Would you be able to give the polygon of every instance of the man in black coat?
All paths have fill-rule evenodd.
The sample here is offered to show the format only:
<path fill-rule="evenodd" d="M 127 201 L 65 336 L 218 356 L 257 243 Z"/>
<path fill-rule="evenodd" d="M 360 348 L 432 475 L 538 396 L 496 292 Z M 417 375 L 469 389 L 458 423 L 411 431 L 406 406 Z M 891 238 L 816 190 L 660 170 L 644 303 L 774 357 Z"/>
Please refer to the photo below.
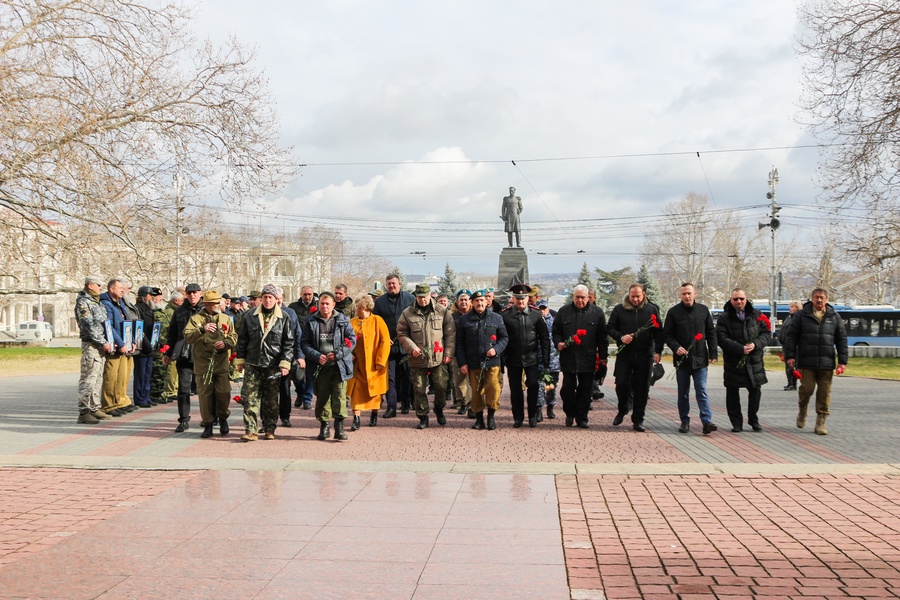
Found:
<path fill-rule="evenodd" d="M 784 344 L 784 353 L 787 366 L 799 369 L 801 376 L 799 392 L 799 411 L 797 419 L 797 428 L 805 428 L 808 404 L 814 390 L 816 393 L 816 408 L 817 416 L 815 434 L 827 435 L 825 424 L 829 412 L 831 387 L 833 374 L 842 375 L 848 362 L 848 340 L 843 320 L 827 302 L 827 292 L 820 287 L 812 291 L 811 300 L 792 318 Z M 837 353 L 837 366 L 835 359 L 835 349 Z"/>
<path fill-rule="evenodd" d="M 633 405 L 632 420 L 634 431 L 645 432 L 643 424 L 649 393 L 649 387 L 651 364 L 660 362 L 663 345 L 661 320 L 658 307 L 647 299 L 643 284 L 636 283 L 631 286 L 622 303 L 614 307 L 608 323 L 608 333 L 618 345 L 614 371 L 616 391 L 618 402 L 618 412 L 613 421 L 614 426 L 620 425 Z"/>
<path fill-rule="evenodd" d="M 693 380 L 698 407 L 705 435 L 717 430 L 717 426 L 713 423 L 709 400 L 706 387 L 709 363 L 716 363 L 718 357 L 715 328 L 708 306 L 695 302 L 696 290 L 690 282 L 681 285 L 681 301 L 668 311 L 663 328 L 665 342 L 673 352 L 678 390 L 678 408 L 681 422 L 679 433 L 688 433 L 690 429 L 690 385 Z"/>
<path fill-rule="evenodd" d="M 405 353 L 397 341 L 397 323 L 402 312 L 416 301 L 411 293 L 401 290 L 400 276 L 393 272 L 387 276 L 385 280 L 386 293 L 375 300 L 372 314 L 379 316 L 385 321 L 392 341 L 388 365 L 388 373 L 389 387 L 386 395 L 387 405 L 383 418 L 392 418 L 396 416 L 398 400 L 401 406 L 401 414 L 408 414 L 412 393 L 409 366 L 404 360 Z"/>
<path fill-rule="evenodd" d="M 743 418 L 741 408 L 739 390 L 745 387 L 748 391 L 748 423 L 754 431 L 762 431 L 758 421 L 758 413 L 761 397 L 761 386 L 767 382 L 763 357 L 765 348 L 771 340 L 771 327 L 769 319 L 753 306 L 743 289 L 737 288 L 732 291 L 730 302 L 725 305 L 716 325 L 717 342 L 722 349 L 724 364 L 724 384 L 726 388 L 726 407 L 732 426 L 732 432 L 737 433 L 743 431 Z"/>
<path fill-rule="evenodd" d="M 511 404 L 515 429 L 523 426 L 525 395 L 522 385 L 523 374 L 527 391 L 527 405 L 529 427 L 535 427 L 537 422 L 537 403 L 541 372 L 548 372 L 550 357 L 550 341 L 547 326 L 540 312 L 528 306 L 528 295 L 532 291 L 529 285 L 518 284 L 510 288 L 514 301 L 514 308 L 501 314 L 510 340 L 505 353 L 505 362 L 510 385 Z"/>
<path fill-rule="evenodd" d="M 169 348 L 163 360 L 167 366 L 170 360 L 175 360 L 178 373 L 178 425 L 174 431 L 180 433 L 189 430 L 190 413 L 191 407 L 190 402 L 193 374 L 193 354 L 185 349 L 184 330 L 191 317 L 200 312 L 204 305 L 200 301 L 202 297 L 202 287 L 196 283 L 189 283 L 185 289 L 186 298 L 182 305 L 175 310 L 169 327 L 167 343 Z"/>
<path fill-rule="evenodd" d="M 599 355 L 601 365 L 606 365 L 608 353 L 607 326 L 603 310 L 594 304 L 588 302 L 588 287 L 578 284 L 573 290 L 573 302 L 560 308 L 552 327 L 552 341 L 559 351 L 563 382 L 560 394 L 563 401 L 563 409 L 566 415 L 566 426 L 572 426 L 574 422 L 579 428 L 588 429 L 588 413 L 590 405 L 597 357 Z"/>

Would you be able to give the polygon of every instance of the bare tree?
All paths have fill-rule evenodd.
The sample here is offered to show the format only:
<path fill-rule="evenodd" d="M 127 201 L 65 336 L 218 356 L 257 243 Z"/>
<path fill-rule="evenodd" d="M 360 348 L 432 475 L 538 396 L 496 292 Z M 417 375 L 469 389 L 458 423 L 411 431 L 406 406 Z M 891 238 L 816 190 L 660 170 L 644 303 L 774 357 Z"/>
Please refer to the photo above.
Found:
<path fill-rule="evenodd" d="M 28 227 L 62 243 L 68 239 L 49 223 L 91 223 L 133 250 L 137 248 L 135 233 L 147 217 L 173 211 L 173 180 L 179 172 L 190 187 L 232 199 L 273 190 L 294 173 L 289 149 L 277 145 L 278 122 L 261 73 L 253 69 L 253 53 L 232 40 L 222 48 L 196 43 L 188 30 L 189 12 L 180 6 L 125 0 L 0 0 L 0 207 L 19 216 Z"/>
<path fill-rule="evenodd" d="M 800 49 L 808 59 L 804 72 L 805 92 L 803 103 L 816 134 L 830 145 L 824 151 L 821 174 L 824 198 L 838 208 L 854 206 L 868 209 L 872 225 L 878 224 L 877 214 L 896 214 L 900 201 L 900 139 L 897 134 L 900 123 L 900 20 L 900 11 L 893 0 L 818 0 L 805 2 L 798 11 L 805 29 L 799 40 Z M 900 223 L 891 218 L 882 229 L 882 258 L 900 257 Z"/>

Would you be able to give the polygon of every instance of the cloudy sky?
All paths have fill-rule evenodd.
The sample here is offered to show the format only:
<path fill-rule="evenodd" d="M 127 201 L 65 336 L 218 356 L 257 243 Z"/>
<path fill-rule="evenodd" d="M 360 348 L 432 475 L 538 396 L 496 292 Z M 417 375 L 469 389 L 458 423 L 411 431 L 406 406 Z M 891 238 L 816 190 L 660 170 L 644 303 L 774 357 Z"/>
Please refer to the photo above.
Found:
<path fill-rule="evenodd" d="M 800 147 L 814 143 L 800 123 L 801 59 L 795 55 L 796 6 L 787 0 L 722 1 L 467 1 L 207 1 L 198 7 L 195 26 L 198 35 L 221 41 L 232 35 L 257 49 L 259 66 L 266 71 L 282 123 L 283 143 L 293 146 L 302 174 L 278 196 L 261 200 L 279 218 L 277 227 L 324 224 L 340 228 L 348 239 L 372 245 L 406 272 L 442 272 L 447 261 L 456 269 L 492 273 L 506 238 L 499 215 L 501 200 L 511 185 L 523 199 L 523 243 L 529 255 L 531 273 L 578 270 L 583 262 L 608 270 L 638 264 L 637 252 L 652 217 L 660 215 L 666 203 L 692 192 L 710 195 L 715 208 L 745 207 L 744 220 L 752 229 L 767 210 L 767 177 L 773 165 L 780 171 L 779 197 L 786 231 L 811 223 L 817 149 Z"/>

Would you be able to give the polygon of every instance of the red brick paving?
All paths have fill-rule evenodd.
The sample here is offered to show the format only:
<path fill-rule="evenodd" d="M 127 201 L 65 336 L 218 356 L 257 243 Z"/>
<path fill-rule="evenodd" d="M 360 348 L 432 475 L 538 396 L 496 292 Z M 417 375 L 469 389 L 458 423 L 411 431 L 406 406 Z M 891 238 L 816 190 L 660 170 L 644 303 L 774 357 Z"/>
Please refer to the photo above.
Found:
<path fill-rule="evenodd" d="M 900 478 L 881 476 L 745 476 L 723 475 L 695 476 L 562 476 L 557 477 L 564 548 L 572 589 L 602 589 L 606 598 L 721 598 L 730 597 L 865 598 L 896 597 L 900 575 Z"/>
<path fill-rule="evenodd" d="M 116 514 L 121 513 L 169 488 L 195 476 L 196 472 L 52 469 L 0 468 L 0 565 L 8 563 L 23 555 L 39 551 Z"/>

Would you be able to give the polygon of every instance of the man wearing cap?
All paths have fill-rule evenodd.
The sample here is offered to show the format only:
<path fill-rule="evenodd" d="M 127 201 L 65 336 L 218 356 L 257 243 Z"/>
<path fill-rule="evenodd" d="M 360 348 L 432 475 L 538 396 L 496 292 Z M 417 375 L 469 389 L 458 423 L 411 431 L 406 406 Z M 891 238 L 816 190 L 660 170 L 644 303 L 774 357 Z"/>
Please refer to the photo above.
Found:
<path fill-rule="evenodd" d="M 137 338 L 138 334 L 137 327 L 135 327 L 135 341 L 140 347 L 134 357 L 133 371 L 134 375 L 133 388 L 133 400 L 135 405 L 141 408 L 149 408 L 157 404 L 152 402 L 150 392 L 154 350 L 150 344 L 154 320 L 152 304 L 153 291 L 159 292 L 158 288 L 153 288 L 149 286 L 141 286 L 138 291 L 135 307 L 139 316 L 139 320 L 143 322 L 143 327 L 141 339 Z"/>
<path fill-rule="evenodd" d="M 167 306 L 163 298 L 162 291 L 158 288 L 153 288 L 153 292 L 158 292 L 151 297 L 151 306 L 153 313 L 154 325 L 159 324 L 159 332 L 157 342 L 152 353 L 152 367 L 150 385 L 150 396 L 151 404 L 164 404 L 168 402 L 166 391 L 168 368 L 162 361 L 162 353 L 158 350 L 165 342 L 171 317 L 166 310 Z M 173 398 L 177 392 L 177 380 L 172 394 Z M 152 338 L 152 329 L 150 334 Z"/>
<path fill-rule="evenodd" d="M 198 402 L 201 416 L 202 438 L 210 438 L 213 433 L 213 421 L 218 420 L 221 435 L 227 435 L 229 431 L 227 420 L 230 415 L 229 403 L 231 390 L 228 375 L 231 350 L 237 344 L 237 333 L 234 328 L 232 319 L 222 311 L 221 303 L 222 297 L 215 291 L 211 290 L 202 295 L 203 308 L 188 321 L 184 331 L 185 342 L 192 345 L 198 393 Z"/>
<path fill-rule="evenodd" d="M 260 306 L 261 302 L 261 292 L 254 290 L 249 293 L 248 298 L 248 304 L 251 309 Z"/>
<path fill-rule="evenodd" d="M 352 351 L 356 343 L 356 335 L 347 317 L 341 313 L 334 310 L 335 298 L 330 292 L 325 291 L 320 294 L 317 311 L 303 322 L 300 347 L 313 372 L 314 388 L 316 399 L 315 414 L 320 423 L 319 440 L 326 440 L 329 434 L 329 420 L 334 417 L 334 440 L 346 440 L 347 436 L 343 431 L 343 421 L 347 415 L 346 392 L 346 383 L 353 375 Z"/>
<path fill-rule="evenodd" d="M 294 333 L 294 359 L 289 374 L 282 378 L 279 387 L 279 417 L 281 421 L 281 425 L 285 427 L 293 427 L 290 418 L 292 405 L 291 388 L 298 368 L 305 368 L 305 361 L 299 347 L 300 327 L 298 316 L 294 310 L 284 305 L 283 300 L 284 298 L 283 289 L 278 286 L 276 300 L 279 307 L 291 323 Z"/>
<path fill-rule="evenodd" d="M 660 362 L 663 345 L 662 323 L 658 307 L 647 298 L 642 284 L 636 283 L 630 286 L 628 293 L 619 305 L 614 307 L 608 323 L 608 334 L 618 345 L 614 371 L 618 410 L 612 424 L 616 426 L 620 425 L 629 411 L 632 411 L 632 425 L 634 430 L 640 432 L 646 431 L 643 425 L 649 393 L 651 365 Z"/>
<path fill-rule="evenodd" d="M 453 408 L 458 409 L 458 414 L 463 415 L 470 411 L 470 418 L 475 418 L 475 414 L 471 412 L 471 390 L 468 384 L 468 377 L 460 372 L 459 365 L 456 358 L 455 351 L 451 363 L 451 369 L 455 400 Z M 455 301 L 450 311 L 453 318 L 455 327 L 458 329 L 461 316 L 471 311 L 470 290 L 466 289 L 460 289 L 457 292 Z"/>
<path fill-rule="evenodd" d="M 203 308 L 201 301 L 202 295 L 201 285 L 195 283 L 190 283 L 185 288 L 185 301 L 173 314 L 169 329 L 166 343 L 169 347 L 164 358 L 164 363 L 175 362 L 178 373 L 178 425 L 174 431 L 180 433 L 189 430 L 190 413 L 191 407 L 190 401 L 192 382 L 194 376 L 193 361 L 193 354 L 190 347 L 184 340 L 184 330 L 189 320 Z"/>
<path fill-rule="evenodd" d="M 376 299 L 372 313 L 381 317 L 387 326 L 392 340 L 391 350 L 388 365 L 389 390 L 386 396 L 387 408 L 382 418 L 396 418 L 398 401 L 401 406 L 401 412 L 406 415 L 409 411 L 411 388 L 409 378 L 409 366 L 404 360 L 405 352 L 397 342 L 397 323 L 402 312 L 416 301 L 413 295 L 406 291 L 401 290 L 400 276 L 394 273 L 387 275 L 385 281 L 386 294 Z"/>
<path fill-rule="evenodd" d="M 560 354 L 560 363 L 563 379 L 561 393 L 567 428 L 575 424 L 580 428 L 587 429 L 594 375 L 598 354 L 601 366 L 606 364 L 608 353 L 608 346 L 606 322 L 603 310 L 588 301 L 588 288 L 583 285 L 576 285 L 573 289 L 573 302 L 560 308 L 553 324 L 552 333 L 553 342 Z"/>
<path fill-rule="evenodd" d="M 273 441 L 278 421 L 279 386 L 281 379 L 289 373 L 294 354 L 294 330 L 292 324 L 277 303 L 278 290 L 276 286 L 269 284 L 262 288 L 259 306 L 247 312 L 240 324 L 236 349 L 237 357 L 235 363 L 238 370 L 244 373 L 243 397 L 245 434 L 240 438 L 246 442 L 258 440 L 260 421 L 264 434 L 264 439 Z"/>
<path fill-rule="evenodd" d="M 175 361 L 168 362 L 163 348 L 167 348 L 169 330 L 174 313 L 185 301 L 185 292 L 176 290 L 170 295 L 170 299 L 162 310 L 155 312 L 154 318 L 161 323 L 159 359 L 165 370 L 165 381 L 162 393 L 162 398 L 165 403 L 173 403 L 177 401 L 178 389 L 178 373 Z"/>
<path fill-rule="evenodd" d="M 429 284 L 418 284 L 415 288 L 415 303 L 403 311 L 397 323 L 397 342 L 410 357 L 409 361 L 416 414 L 419 419 L 418 429 L 426 429 L 429 425 L 429 410 L 427 392 L 429 371 L 431 371 L 435 386 L 434 411 L 438 424 L 445 425 L 446 421 L 443 410 L 446 404 L 448 375 L 445 365 L 449 364 L 455 348 L 455 325 L 453 319 L 446 308 L 431 298 L 431 290 Z"/>
<path fill-rule="evenodd" d="M 540 312 L 528 307 L 528 298 L 531 288 L 525 284 L 516 284 L 509 289 L 515 303 L 513 309 L 503 313 L 502 317 L 509 337 L 509 342 L 505 352 L 505 362 L 510 385 L 510 395 L 514 427 L 519 428 L 523 426 L 525 394 L 522 386 L 523 378 L 527 389 L 527 407 L 529 427 L 535 427 L 537 422 L 537 399 L 541 373 L 548 370 L 550 358 L 550 343 L 549 332 Z"/>
<path fill-rule="evenodd" d="M 113 345 L 107 341 L 104 326 L 107 316 L 105 308 L 101 305 L 99 300 L 102 281 L 99 277 L 89 276 L 85 278 L 84 290 L 78 292 L 75 307 L 75 315 L 79 328 L 82 352 L 78 393 L 78 404 L 79 416 L 77 422 L 81 424 L 95 424 L 102 420 L 106 420 L 111 417 L 101 410 L 101 393 L 106 355 L 113 352 Z"/>
<path fill-rule="evenodd" d="M 507 348 L 508 338 L 506 327 L 501 316 L 493 312 L 488 306 L 486 291 L 482 289 L 471 293 L 472 310 L 460 317 L 457 330 L 456 357 L 461 373 L 469 378 L 469 384 L 472 389 L 472 409 L 476 417 L 476 421 L 472 428 L 478 430 L 496 430 L 495 413 L 499 406 L 500 388 L 500 354 Z M 484 410 L 486 406 L 488 410 L 487 425 L 484 419 Z"/>

